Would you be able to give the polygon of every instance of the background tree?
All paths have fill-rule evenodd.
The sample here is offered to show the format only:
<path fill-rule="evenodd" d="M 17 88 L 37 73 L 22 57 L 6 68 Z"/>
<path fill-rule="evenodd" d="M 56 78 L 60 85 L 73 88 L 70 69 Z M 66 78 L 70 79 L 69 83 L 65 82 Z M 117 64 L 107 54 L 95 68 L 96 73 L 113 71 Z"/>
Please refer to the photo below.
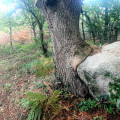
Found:
<path fill-rule="evenodd" d="M 19 25 L 20 27 L 22 23 L 22 26 L 24 22 L 23 21 L 21 18 L 22 16 L 21 15 L 17 16 L 15 12 L 14 14 L 10 12 L 4 12 L 6 13 L 1 13 L 0 16 L 0 30 L 4 31 L 8 33 L 9 33 L 10 39 L 10 55 L 12 53 L 13 45 L 13 34 L 12 34 L 14 29 L 16 29 Z"/>
<path fill-rule="evenodd" d="M 23 11 L 26 18 L 28 19 L 29 18 L 29 19 L 31 23 L 34 34 L 36 37 L 35 29 L 36 23 L 38 25 L 39 31 L 39 39 L 35 39 L 35 42 L 40 45 L 41 45 L 42 50 L 44 55 L 47 57 L 48 55 L 47 54 L 48 50 L 47 52 L 47 47 L 45 42 L 44 39 L 44 35 L 43 28 L 45 20 L 43 16 L 40 12 L 37 7 L 34 6 L 34 1 L 32 0 L 20 0 L 19 7 L 20 5 L 20 9 L 21 7 Z M 29 15 L 30 17 L 28 17 Z"/>
<path fill-rule="evenodd" d="M 88 32 L 90 32 L 95 43 L 95 39 L 97 39 L 103 44 L 108 42 L 110 43 L 116 41 L 117 41 L 117 37 L 120 30 L 119 25 L 120 17 L 119 19 L 120 13 L 120 1 L 118 0 L 100 0 L 102 1 L 94 0 L 89 0 L 86 2 L 85 0 L 83 10 L 83 14 L 85 17 L 84 22 L 85 26 L 84 24 L 86 31 L 88 28 Z"/>

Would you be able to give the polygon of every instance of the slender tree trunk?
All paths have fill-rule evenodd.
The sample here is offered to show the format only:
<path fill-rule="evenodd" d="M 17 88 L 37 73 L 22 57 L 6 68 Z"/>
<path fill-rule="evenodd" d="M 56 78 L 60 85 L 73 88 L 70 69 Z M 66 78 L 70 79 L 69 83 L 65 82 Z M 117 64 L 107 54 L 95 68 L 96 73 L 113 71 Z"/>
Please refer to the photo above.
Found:
<path fill-rule="evenodd" d="M 28 10 L 32 15 L 35 19 L 38 25 L 39 29 L 40 40 L 42 49 L 43 55 L 47 57 L 47 47 L 45 47 L 44 38 L 43 30 L 43 26 L 44 22 L 40 22 L 39 18 L 37 17 L 35 13 L 31 8 L 31 7 L 25 0 L 21 0 L 25 5 L 26 6 L 30 9 Z M 42 1 L 44 0 L 40 0 Z"/>
<path fill-rule="evenodd" d="M 91 49 L 90 46 L 83 42 L 80 36 L 79 30 L 79 26 L 80 6 L 80 0 L 38 0 L 36 4 L 38 8 L 40 8 L 44 15 L 48 23 L 51 34 L 53 46 L 54 57 L 56 68 L 56 76 L 57 80 L 62 81 L 66 90 L 71 92 L 77 95 L 85 96 L 88 92 L 88 88 L 87 87 L 81 80 L 78 76 L 77 73 L 77 65 L 79 64 L 86 59 L 87 56 L 91 53 Z"/>
<path fill-rule="evenodd" d="M 13 45 L 12 36 L 12 27 L 11 18 L 9 16 L 9 28 L 10 32 L 9 30 L 10 34 L 10 54 L 12 54 Z"/>
<path fill-rule="evenodd" d="M 104 35 L 104 43 L 108 42 L 108 26 L 109 22 L 108 13 L 108 4 L 107 0 L 104 0 L 105 8 L 105 22 Z"/>
<path fill-rule="evenodd" d="M 85 42 L 85 37 L 84 24 L 84 20 L 83 11 L 82 14 L 82 28 L 83 38 Z"/>
<path fill-rule="evenodd" d="M 114 30 L 112 26 L 111 31 L 112 35 L 111 33 L 112 38 L 112 41 L 110 42 L 114 42 Z"/>
<path fill-rule="evenodd" d="M 88 16 L 86 12 L 85 11 L 85 16 L 87 19 L 89 23 L 90 27 L 90 31 L 92 35 L 94 44 L 95 44 L 95 35 L 92 24 L 90 17 Z"/>
<path fill-rule="evenodd" d="M 32 28 L 35 39 L 36 37 L 36 23 L 32 22 Z"/>
<path fill-rule="evenodd" d="M 117 40 L 118 34 L 118 30 L 117 26 L 113 29 L 115 29 L 115 38 L 114 38 L 116 42 Z"/>
<path fill-rule="evenodd" d="M 111 42 L 112 34 L 111 36 L 112 33 L 111 32 L 112 26 L 109 26 L 109 43 L 111 43 Z"/>
<path fill-rule="evenodd" d="M 48 50 L 47 52 L 47 47 L 45 45 L 44 38 L 43 25 L 40 25 L 39 23 L 39 31 L 41 43 L 42 50 L 44 55 L 47 57 L 48 56 L 47 54 Z"/>

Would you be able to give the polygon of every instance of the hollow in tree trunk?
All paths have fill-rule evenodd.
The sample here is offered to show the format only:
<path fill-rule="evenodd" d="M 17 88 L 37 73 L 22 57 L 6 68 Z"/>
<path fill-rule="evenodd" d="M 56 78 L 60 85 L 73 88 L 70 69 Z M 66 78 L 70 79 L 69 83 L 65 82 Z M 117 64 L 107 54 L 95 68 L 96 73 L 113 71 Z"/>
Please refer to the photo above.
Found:
<path fill-rule="evenodd" d="M 80 0 L 38 0 L 36 3 L 37 7 L 42 11 L 48 23 L 51 34 L 53 46 L 54 57 L 56 68 L 56 78 L 62 81 L 64 85 L 65 90 L 69 91 L 76 95 L 84 96 L 88 94 L 88 89 L 86 85 L 81 80 L 78 76 L 77 73 L 77 67 L 81 62 L 85 60 L 88 55 L 90 54 L 92 49 L 91 50 L 90 46 L 83 42 L 83 41 L 80 36 L 79 29 L 79 19 L 81 7 L 80 4 Z"/>

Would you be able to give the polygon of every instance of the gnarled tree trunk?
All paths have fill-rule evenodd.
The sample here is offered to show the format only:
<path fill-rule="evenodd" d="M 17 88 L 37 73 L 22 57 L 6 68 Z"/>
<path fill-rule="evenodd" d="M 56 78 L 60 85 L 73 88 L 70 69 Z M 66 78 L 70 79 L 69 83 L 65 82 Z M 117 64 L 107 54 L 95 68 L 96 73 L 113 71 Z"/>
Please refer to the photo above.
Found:
<path fill-rule="evenodd" d="M 91 53 L 91 49 L 90 46 L 83 42 L 80 36 L 79 29 L 79 19 L 81 7 L 80 4 L 80 0 L 38 0 L 36 3 L 37 7 L 42 11 L 48 23 L 51 34 L 53 45 L 54 58 L 56 67 L 56 78 L 61 81 L 62 81 L 67 91 L 70 91 L 76 95 L 84 96 L 88 93 L 88 89 L 86 85 L 81 81 L 77 74 L 77 73 L 76 69 L 78 64 L 79 64 L 86 59 L 87 56 Z"/>

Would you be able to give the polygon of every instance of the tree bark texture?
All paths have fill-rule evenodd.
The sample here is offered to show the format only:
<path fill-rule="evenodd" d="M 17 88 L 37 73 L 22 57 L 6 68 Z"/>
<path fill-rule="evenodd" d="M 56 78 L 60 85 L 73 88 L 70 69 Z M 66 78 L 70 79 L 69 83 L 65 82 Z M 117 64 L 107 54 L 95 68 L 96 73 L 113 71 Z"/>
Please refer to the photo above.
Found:
<path fill-rule="evenodd" d="M 77 68 L 78 64 L 79 64 L 85 60 L 87 56 L 91 53 L 91 49 L 90 46 L 83 42 L 80 36 L 79 29 L 79 19 L 81 7 L 80 4 L 80 0 L 38 0 L 36 3 L 37 7 L 42 11 L 48 23 L 51 34 L 53 46 L 54 57 L 56 68 L 56 78 L 61 81 L 63 82 L 65 90 L 69 91 L 76 95 L 85 96 L 87 93 L 88 95 L 88 89 L 87 87 L 79 77 L 77 74 Z"/>

